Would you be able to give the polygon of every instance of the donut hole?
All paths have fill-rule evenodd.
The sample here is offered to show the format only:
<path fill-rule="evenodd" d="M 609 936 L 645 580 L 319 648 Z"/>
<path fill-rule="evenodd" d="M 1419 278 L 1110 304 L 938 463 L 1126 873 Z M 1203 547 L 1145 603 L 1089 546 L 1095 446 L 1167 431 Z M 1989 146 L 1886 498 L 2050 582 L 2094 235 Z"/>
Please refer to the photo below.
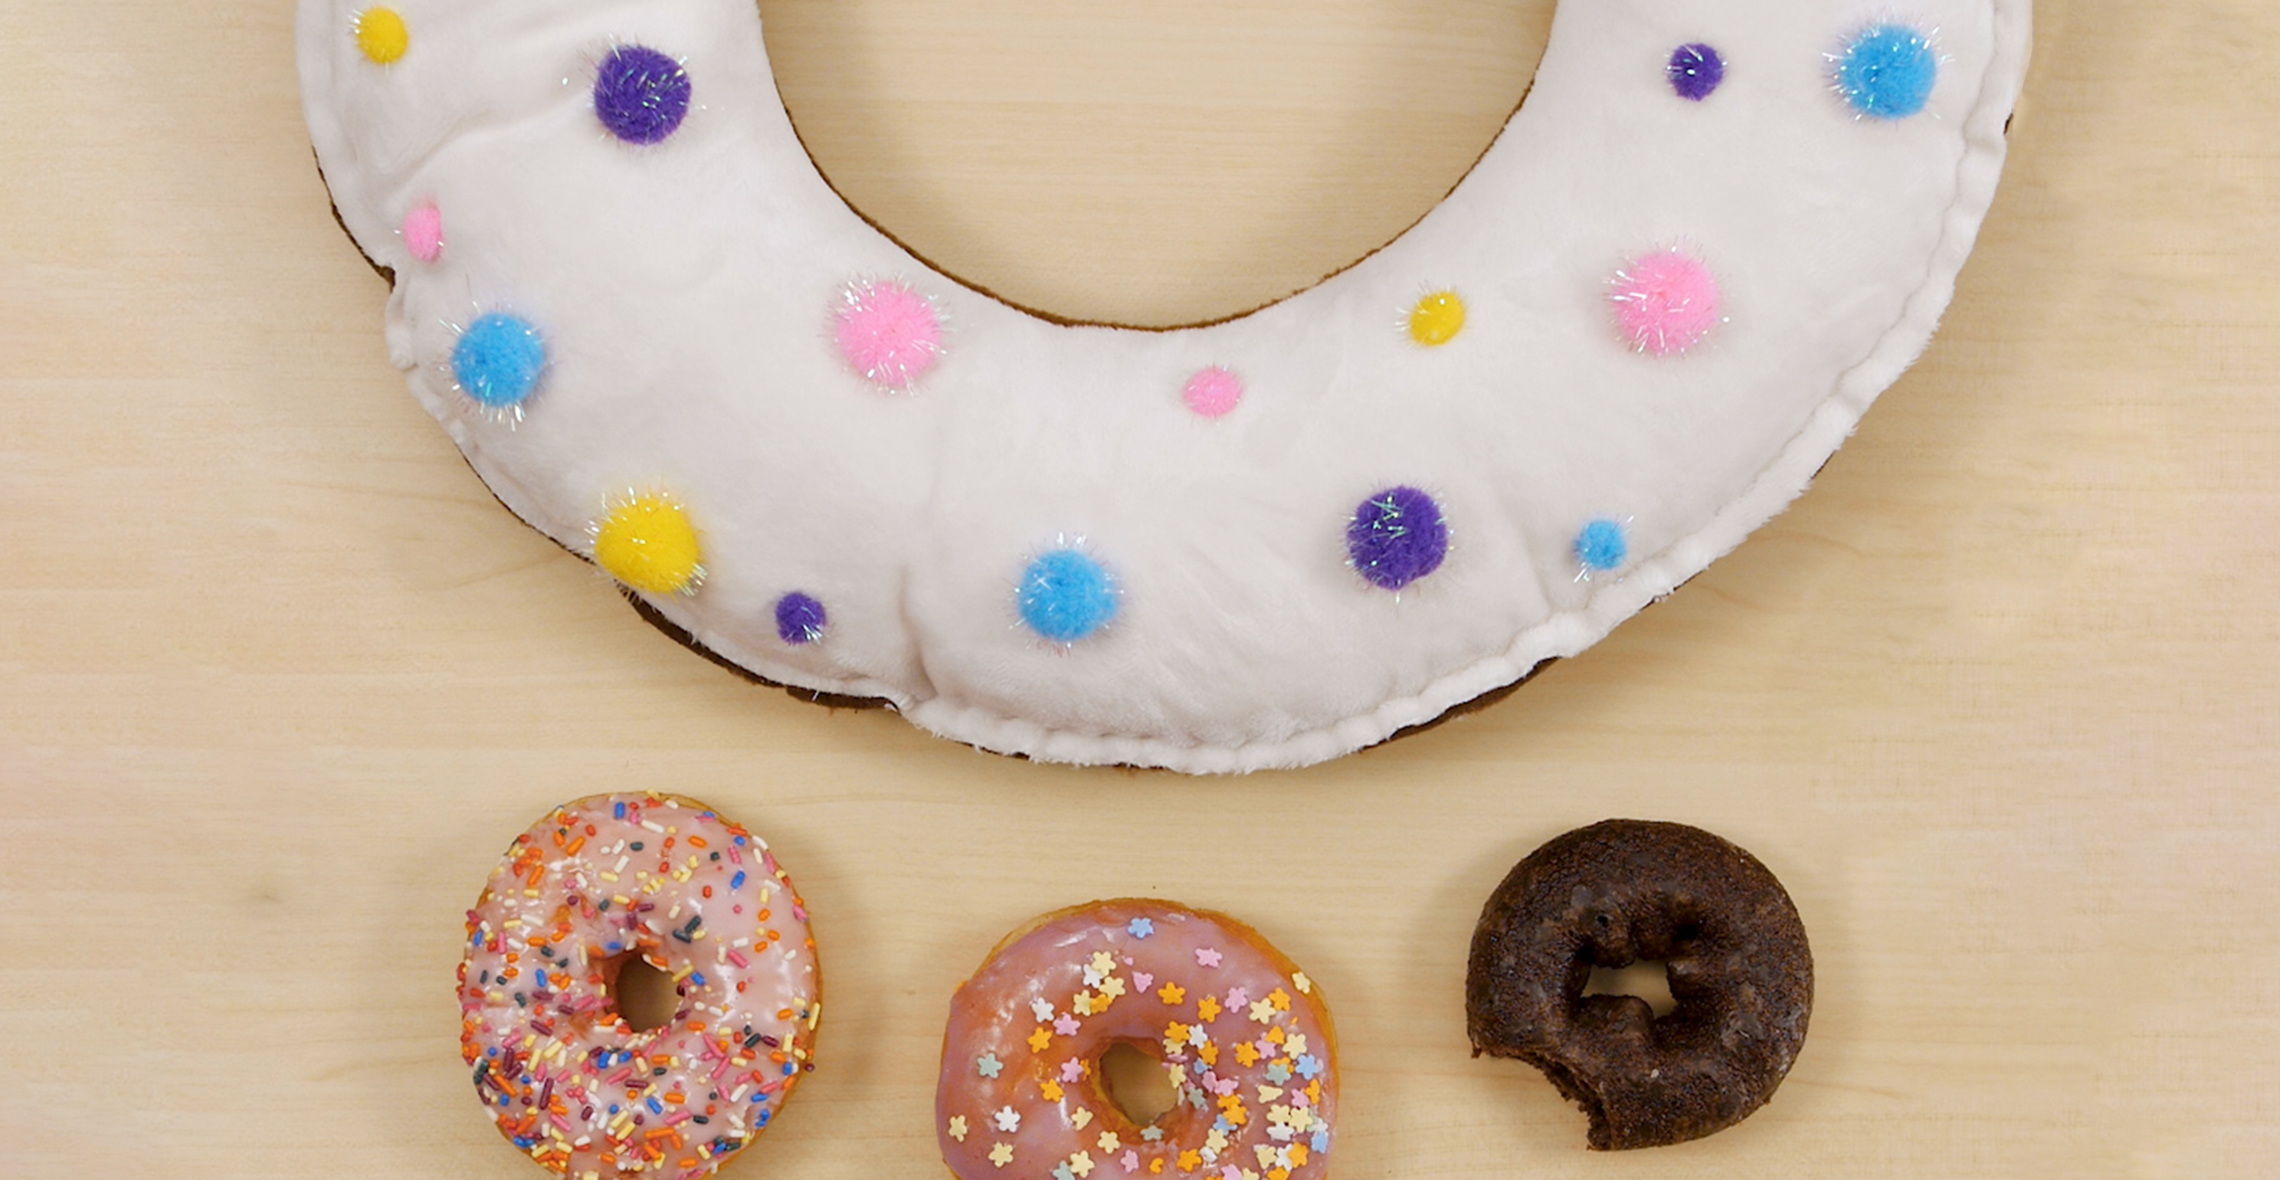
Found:
<path fill-rule="evenodd" d="M 671 977 L 638 955 L 628 954 L 621 957 L 612 965 L 606 992 L 616 1013 L 636 1032 L 647 1032 L 664 1026 L 673 1020 L 680 1006 L 680 998 Z"/>
<path fill-rule="evenodd" d="M 1163 1062 L 1133 1043 L 1119 1042 L 1110 1046 L 1100 1059 L 1098 1070 L 1103 1092 L 1108 1101 L 1135 1126 L 1146 1127 L 1173 1109 L 1177 1102 L 1177 1094 Z"/>
<path fill-rule="evenodd" d="M 1662 961 L 1641 960 L 1616 968 L 1593 966 L 1583 992 L 1584 996 L 1602 995 L 1635 997 L 1646 1002 L 1657 1019 L 1669 1016 L 1677 1009 L 1678 1003 L 1672 992 L 1668 964 Z"/>

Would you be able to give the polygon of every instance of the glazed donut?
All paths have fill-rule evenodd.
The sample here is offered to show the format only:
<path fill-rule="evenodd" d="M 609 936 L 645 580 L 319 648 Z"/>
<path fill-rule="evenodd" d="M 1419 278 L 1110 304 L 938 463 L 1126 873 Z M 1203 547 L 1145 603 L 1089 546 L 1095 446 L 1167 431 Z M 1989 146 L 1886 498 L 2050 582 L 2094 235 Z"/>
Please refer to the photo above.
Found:
<path fill-rule="evenodd" d="M 1233 771 L 1316 762 L 1387 738 L 1581 650 L 1726 552 L 1795 497 L 1929 339 L 1991 199 L 2027 54 L 2028 0 L 1741 0 L 1713 5 L 1607 0 L 1562 5 L 1524 107 L 1444 202 L 1398 240 L 1309 291 L 1229 321 L 1164 332 L 1058 322 L 961 285 L 862 220 L 816 172 L 778 98 L 753 0 L 493 0 L 300 0 L 299 59 L 307 122 L 343 225 L 395 282 L 385 321 L 390 358 L 497 497 L 522 519 L 595 562 L 679 635 L 756 676 L 816 693 L 885 699 L 921 727 L 985 748 L 1048 760 Z"/>
<path fill-rule="evenodd" d="M 1466 984 L 1467 1025 L 1474 1053 L 1517 1058 L 1534 1065 L 1589 1115 L 1588 1144 L 1598 1151 L 1658 1146 L 1705 1136 L 1738 1122 L 1769 1100 L 1789 1070 L 1805 1038 L 1813 993 L 1812 959 L 1801 919 L 1779 881 L 1748 852 L 1706 831 L 1674 823 L 1609 820 L 1556 837 L 1521 861 L 1487 900 L 1473 939 Z M 1659 1019 L 1638 996 L 1583 995 L 1592 967 L 1619 968 L 1640 961 L 1664 961 L 1676 1009 Z"/>
<path fill-rule="evenodd" d="M 479 1096 L 501 1134 L 549 1170 L 572 1180 L 695 1180 L 708 1175 L 765 1130 L 812 1061 L 820 1003 L 817 957 L 803 902 L 763 841 L 698 801 L 655 794 L 615 794 L 565 803 L 515 840 L 467 917 L 467 950 L 459 972 L 462 1050 Z M 635 956 L 674 979 L 679 1009 L 660 1027 L 637 1032 L 619 1012 L 613 993 L 621 968 Z"/>
<path fill-rule="evenodd" d="M 1116 900 L 1051 913 L 1005 939 L 952 998 L 937 1096 L 937 1132 L 945 1161 L 960 1180 L 1103 1180 L 1131 1176 L 1201 1176 L 1224 1180 L 1312 1180 L 1326 1172 L 1336 1108 L 1335 1033 L 1318 987 L 1252 929 L 1223 915 L 1152 900 Z M 1130 1044 L 1160 1060 L 1173 1084 L 1176 1103 L 1148 1126 L 1137 1126 L 1109 1097 L 1100 1060 L 1117 1044 Z"/>

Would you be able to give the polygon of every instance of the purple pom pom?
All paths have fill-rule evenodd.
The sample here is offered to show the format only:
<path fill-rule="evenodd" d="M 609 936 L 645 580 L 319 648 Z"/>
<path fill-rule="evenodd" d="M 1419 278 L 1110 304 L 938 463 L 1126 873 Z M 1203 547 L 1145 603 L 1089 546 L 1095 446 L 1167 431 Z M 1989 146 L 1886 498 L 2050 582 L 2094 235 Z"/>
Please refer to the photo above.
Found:
<path fill-rule="evenodd" d="M 794 592 L 785 595 L 776 602 L 775 615 L 779 636 L 785 643 L 797 646 L 813 642 L 822 638 L 828 619 L 824 606 L 816 599 L 804 593 Z"/>
<path fill-rule="evenodd" d="M 1719 53 L 1709 44 L 1696 43 L 1683 46 L 1673 52 L 1667 66 L 1668 79 L 1679 97 L 1699 103 L 1717 89 L 1723 80 L 1725 65 Z"/>
<path fill-rule="evenodd" d="M 623 141 L 640 144 L 659 143 L 676 130 L 689 110 L 693 83 L 678 62 L 659 51 L 638 44 L 617 47 L 600 66 L 593 92 L 594 112 L 606 128 Z"/>
<path fill-rule="evenodd" d="M 1346 538 L 1351 564 L 1367 581 L 1383 589 L 1398 590 L 1436 570 L 1445 559 L 1449 534 L 1440 507 L 1428 493 L 1413 487 L 1399 486 L 1381 491 L 1357 507 L 1347 529 Z"/>

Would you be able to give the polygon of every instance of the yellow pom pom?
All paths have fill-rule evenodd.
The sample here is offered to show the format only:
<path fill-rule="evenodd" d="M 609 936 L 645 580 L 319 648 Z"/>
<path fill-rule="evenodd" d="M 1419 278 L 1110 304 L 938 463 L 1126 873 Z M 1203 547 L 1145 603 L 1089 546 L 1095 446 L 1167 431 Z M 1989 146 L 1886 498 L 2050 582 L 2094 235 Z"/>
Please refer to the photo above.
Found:
<path fill-rule="evenodd" d="M 359 13 L 354 24 L 357 46 L 369 60 L 377 64 L 390 64 L 401 58 L 408 49 L 408 30 L 402 17 L 394 10 L 384 7 L 375 7 Z"/>
<path fill-rule="evenodd" d="M 699 539 L 684 510 L 663 496 L 640 493 L 612 506 L 607 516 L 593 528 L 593 556 L 601 567 L 629 588 L 655 594 L 690 592 L 702 578 Z"/>
<path fill-rule="evenodd" d="M 1452 291 L 1441 291 L 1422 297 L 1410 312 L 1408 326 L 1410 336 L 1419 345 L 1433 347 L 1443 345 L 1455 338 L 1465 325 L 1466 308 L 1462 299 Z"/>

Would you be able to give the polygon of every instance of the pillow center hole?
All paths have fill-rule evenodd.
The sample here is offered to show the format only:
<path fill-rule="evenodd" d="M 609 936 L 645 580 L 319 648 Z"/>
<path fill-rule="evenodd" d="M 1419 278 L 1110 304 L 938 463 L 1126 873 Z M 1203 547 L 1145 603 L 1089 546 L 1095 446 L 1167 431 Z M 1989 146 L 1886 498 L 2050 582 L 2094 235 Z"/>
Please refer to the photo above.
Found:
<path fill-rule="evenodd" d="M 680 1000 L 676 987 L 669 976 L 636 954 L 629 954 L 618 961 L 614 975 L 607 987 L 607 992 L 617 1012 L 635 1032 L 648 1032 L 670 1023 L 678 1011 Z"/>
<path fill-rule="evenodd" d="M 932 264 L 1016 304 L 1075 319 L 1162 327 L 1218 319 L 1283 298 L 1379 248 L 1434 207 L 1467 172 L 1529 88 L 1552 25 L 1555 0 L 1512 0 L 1431 10 L 1379 0 L 1255 0 L 1235 5 L 1187 0 L 1140 6 L 1020 0 L 984 5 L 931 4 L 910 0 L 759 0 L 776 81 L 803 143 L 830 184 L 855 207 Z"/>
<path fill-rule="evenodd" d="M 1631 996 L 1644 1000 L 1658 1019 L 1670 1015 L 1678 1006 L 1669 985 L 1667 964 L 1659 961 L 1640 961 L 1621 968 L 1594 967 L 1584 990 L 1584 996 L 1601 995 Z"/>
<path fill-rule="evenodd" d="M 1155 1122 L 1174 1107 L 1177 1100 L 1176 1092 L 1163 1062 L 1132 1044 L 1120 1042 L 1111 1046 L 1102 1056 L 1098 1067 L 1103 1089 L 1109 1102 L 1135 1126 L 1145 1127 Z"/>

